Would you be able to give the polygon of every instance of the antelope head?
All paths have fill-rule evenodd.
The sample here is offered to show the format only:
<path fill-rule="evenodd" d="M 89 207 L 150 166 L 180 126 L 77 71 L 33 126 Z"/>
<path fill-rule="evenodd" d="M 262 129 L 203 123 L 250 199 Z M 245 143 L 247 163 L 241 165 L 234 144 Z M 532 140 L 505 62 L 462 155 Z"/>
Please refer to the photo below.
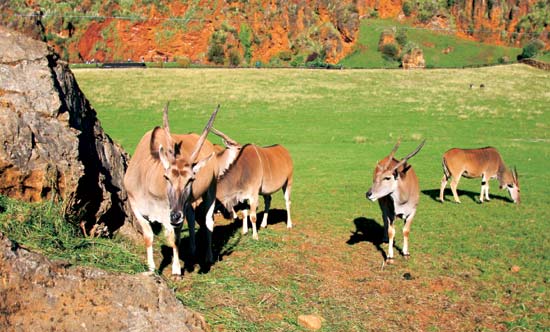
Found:
<path fill-rule="evenodd" d="M 183 223 L 184 217 L 184 209 L 189 202 L 192 189 L 192 184 L 196 175 L 205 164 L 209 161 L 213 154 L 201 160 L 196 161 L 202 147 L 219 109 L 219 105 L 212 114 L 193 150 L 190 156 L 181 150 L 182 142 L 174 142 L 170 132 L 168 120 L 168 104 L 164 107 L 163 122 L 163 128 L 157 127 L 153 130 L 151 141 L 151 153 L 159 159 L 164 169 L 164 180 L 166 184 L 167 195 L 169 203 L 170 213 L 170 223 L 174 226 L 179 226 Z"/>
<path fill-rule="evenodd" d="M 406 164 L 408 160 L 418 153 L 425 143 L 425 140 L 412 152 L 392 166 L 392 162 L 394 158 L 395 153 L 399 147 L 400 143 L 400 139 L 398 141 L 388 156 L 378 163 L 374 171 L 372 185 L 366 194 L 367 199 L 374 201 L 382 197 L 392 194 L 397 189 L 400 176 L 404 176 L 407 171 L 410 167 L 404 167 L 403 170 L 399 171 L 400 167 Z"/>
<path fill-rule="evenodd" d="M 511 182 L 506 183 L 506 188 L 508 191 L 514 203 L 520 204 L 521 200 L 520 197 L 520 188 L 518 175 L 517 170 L 514 166 L 514 168 L 511 172 Z"/>
<path fill-rule="evenodd" d="M 222 132 L 213 127 L 212 126 L 211 132 L 220 137 L 222 140 L 226 148 L 218 148 L 218 173 L 217 175 L 218 179 L 221 178 L 232 165 L 237 158 L 242 148 L 242 145 L 232 139 L 228 136 Z"/>

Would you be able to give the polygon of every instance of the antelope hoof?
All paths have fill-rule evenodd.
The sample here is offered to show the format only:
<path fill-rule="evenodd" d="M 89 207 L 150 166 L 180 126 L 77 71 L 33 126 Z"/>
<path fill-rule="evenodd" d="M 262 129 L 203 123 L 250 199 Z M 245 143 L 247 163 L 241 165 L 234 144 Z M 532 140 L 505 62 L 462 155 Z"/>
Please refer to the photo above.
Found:
<path fill-rule="evenodd" d="M 459 200 L 455 200 L 456 205 L 457 204 L 461 204 L 461 201 Z"/>
<path fill-rule="evenodd" d="M 395 263 L 394 258 L 392 257 L 388 257 L 386 260 L 386 264 L 391 265 Z"/>
<path fill-rule="evenodd" d="M 411 259 L 410 258 L 410 253 L 403 253 L 404 258 L 407 260 Z"/>
<path fill-rule="evenodd" d="M 257 234 L 254 234 L 253 237 L 254 240 L 259 240 L 259 238 Z"/>
<path fill-rule="evenodd" d="M 148 271 L 141 273 L 146 276 L 152 276 L 156 273 L 153 271 Z"/>

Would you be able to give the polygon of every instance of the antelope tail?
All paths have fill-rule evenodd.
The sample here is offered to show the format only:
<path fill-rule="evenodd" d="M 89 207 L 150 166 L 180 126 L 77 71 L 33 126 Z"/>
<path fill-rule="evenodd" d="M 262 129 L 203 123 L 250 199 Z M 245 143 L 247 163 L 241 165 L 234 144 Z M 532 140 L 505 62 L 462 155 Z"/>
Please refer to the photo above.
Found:
<path fill-rule="evenodd" d="M 446 159 L 444 157 L 442 160 L 442 165 L 444 173 L 445 179 L 447 180 L 449 179 L 451 175 L 447 165 L 446 163 Z"/>

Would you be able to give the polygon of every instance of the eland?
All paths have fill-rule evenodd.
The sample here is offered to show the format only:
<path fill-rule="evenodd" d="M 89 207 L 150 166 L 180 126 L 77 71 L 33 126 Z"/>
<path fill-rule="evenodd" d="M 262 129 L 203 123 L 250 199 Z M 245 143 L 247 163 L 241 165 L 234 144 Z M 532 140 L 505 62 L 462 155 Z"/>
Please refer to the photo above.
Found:
<path fill-rule="evenodd" d="M 147 263 L 150 272 L 155 270 L 152 245 L 154 235 L 150 223 L 159 222 L 164 228 L 168 244 L 173 248 L 172 275 L 181 275 L 178 249 L 183 221 L 188 220 L 191 254 L 195 254 L 195 211 L 192 203 L 202 198 L 206 211 L 206 222 L 208 246 L 206 257 L 208 262 L 212 262 L 211 239 L 214 225 L 213 216 L 217 174 L 229 167 L 236 156 L 240 147 L 230 146 L 221 153 L 216 153 L 213 146 L 206 138 L 220 106 L 214 111 L 200 136 L 196 134 L 171 134 L 168 121 L 168 103 L 163 112 L 163 128 L 157 127 L 146 133 L 138 144 L 128 166 L 124 179 L 124 185 L 127 191 L 131 207 L 143 234 L 147 253 Z"/>
<path fill-rule="evenodd" d="M 373 174 L 373 180 L 371 188 L 366 192 L 366 198 L 372 201 L 378 200 L 381 209 L 385 232 L 384 236 L 387 236 L 389 245 L 387 259 L 388 264 L 393 263 L 394 257 L 393 247 L 395 232 L 394 223 L 396 216 L 404 220 L 403 235 L 403 245 L 402 252 L 405 257 L 409 258 L 409 235 L 412 222 L 416 212 L 420 194 L 418 179 L 411 165 L 407 164 L 408 160 L 418 153 L 425 143 L 425 139 L 416 149 L 401 160 L 394 159 L 394 155 L 400 145 L 400 141 L 398 141 L 388 156 L 378 162 Z"/>
<path fill-rule="evenodd" d="M 480 202 L 489 201 L 489 179 L 497 179 L 501 189 L 507 188 L 514 203 L 520 203 L 520 189 L 518 175 L 516 169 L 511 170 L 506 167 L 500 154 L 496 148 L 492 147 L 485 147 L 477 149 L 464 149 L 454 148 L 449 150 L 444 153 L 442 161 L 443 170 L 444 174 L 441 183 L 439 201 L 444 202 L 444 191 L 449 179 L 452 178 L 450 185 L 456 203 L 460 203 L 457 191 L 458 184 L 461 177 L 472 178 L 481 178 Z"/>
<path fill-rule="evenodd" d="M 265 207 L 261 224 L 262 229 L 267 227 L 267 223 L 271 200 L 271 195 L 282 189 L 287 213 L 287 229 L 293 228 L 290 213 L 290 198 L 293 179 L 293 164 L 289 151 L 279 144 L 266 147 L 262 147 L 252 144 L 242 145 L 241 151 L 231 167 L 219 177 L 217 186 L 216 197 L 228 211 L 232 211 L 235 219 L 234 207 L 240 202 L 248 201 L 250 208 L 249 214 L 253 232 L 253 239 L 258 239 L 256 223 L 257 219 L 256 212 L 259 201 L 259 195 L 263 195 Z M 225 146 L 234 146 L 238 144 L 219 131 L 212 127 L 211 131 L 222 138 Z M 243 219 L 243 234 L 248 233 L 248 214 L 245 209 Z"/>

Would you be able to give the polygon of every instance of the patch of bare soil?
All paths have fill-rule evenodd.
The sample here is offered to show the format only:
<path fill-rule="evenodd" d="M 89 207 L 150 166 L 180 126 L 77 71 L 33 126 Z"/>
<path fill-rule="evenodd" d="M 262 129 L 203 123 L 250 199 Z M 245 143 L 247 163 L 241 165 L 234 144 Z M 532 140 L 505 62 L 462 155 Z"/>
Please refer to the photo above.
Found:
<path fill-rule="evenodd" d="M 298 314 L 309 314 L 308 310 L 318 311 L 326 321 L 327 326 L 342 326 L 338 323 L 347 320 L 360 330 L 381 331 L 396 329 L 411 331 L 471 331 L 487 329 L 498 331 L 506 330 L 504 323 L 507 319 L 506 314 L 497 304 L 480 298 L 480 292 L 485 288 L 482 283 L 474 280 L 470 273 L 453 273 L 439 270 L 431 263 L 435 258 L 428 255 L 414 253 L 408 262 L 400 255 L 392 266 L 383 264 L 387 247 L 382 241 L 382 227 L 376 224 L 353 231 L 354 225 L 350 222 L 350 234 L 345 236 L 335 236 L 326 232 L 314 222 L 297 222 L 295 228 L 287 232 L 283 222 L 268 226 L 279 230 L 284 249 L 263 253 L 262 262 L 256 257 L 248 256 L 247 252 L 235 252 L 231 258 L 248 259 L 249 263 L 244 265 L 238 273 L 256 282 L 264 283 L 266 291 L 260 300 L 265 311 L 261 312 L 242 300 L 228 294 L 222 299 L 212 299 L 220 305 L 235 305 L 243 319 L 254 321 L 280 321 L 286 313 L 280 310 L 280 302 L 289 303 L 296 300 L 288 290 L 276 291 L 274 285 L 280 285 L 289 280 L 295 281 L 304 297 L 303 311 Z M 227 264 L 223 261 L 216 264 Z"/>

